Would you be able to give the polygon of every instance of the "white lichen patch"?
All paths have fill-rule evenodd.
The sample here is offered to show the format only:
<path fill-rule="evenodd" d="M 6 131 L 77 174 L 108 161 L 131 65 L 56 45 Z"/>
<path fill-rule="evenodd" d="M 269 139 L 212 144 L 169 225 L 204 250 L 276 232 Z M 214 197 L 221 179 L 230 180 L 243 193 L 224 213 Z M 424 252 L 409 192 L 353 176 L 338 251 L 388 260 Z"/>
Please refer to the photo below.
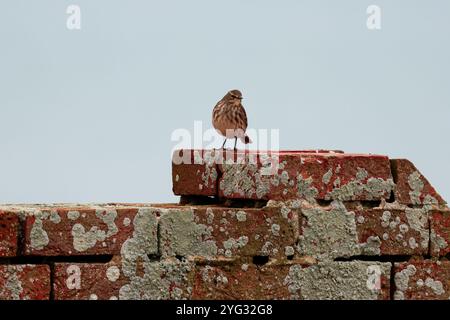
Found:
<path fill-rule="evenodd" d="M 366 241 L 365 243 L 360 244 L 361 253 L 365 255 L 380 255 L 381 253 L 381 239 L 377 236 L 369 236 Z"/>
<path fill-rule="evenodd" d="M 194 162 L 200 164 L 204 164 L 204 171 L 201 175 L 201 177 L 203 184 L 200 184 L 198 188 L 203 189 L 203 187 L 207 187 L 215 185 L 218 175 L 216 168 L 216 164 L 218 160 L 219 153 L 217 153 L 213 150 L 204 152 L 203 159 L 198 153 L 194 153 Z M 175 180 L 179 179 L 178 174 Z M 201 173 L 197 170 L 197 174 Z"/>
<path fill-rule="evenodd" d="M 207 208 L 206 210 L 207 222 L 208 224 L 212 224 L 214 220 L 214 213 L 212 209 L 211 208 Z"/>
<path fill-rule="evenodd" d="M 278 236 L 280 235 L 279 233 L 281 228 L 280 225 L 276 224 L 272 224 L 271 227 L 271 231 L 274 236 Z"/>
<path fill-rule="evenodd" d="M 0 297 L 7 297 L 11 300 L 19 300 L 24 299 L 21 297 L 23 290 L 22 283 L 18 276 L 18 272 L 22 271 L 23 266 L 17 265 L 6 265 L 6 274 L 2 274 L 2 278 L 6 279 L 5 283 L 0 287 Z"/>
<path fill-rule="evenodd" d="M 37 250 L 41 250 L 45 248 L 49 243 L 49 238 L 44 226 L 43 222 L 49 219 L 52 223 L 56 224 L 60 223 L 61 219 L 57 211 L 53 210 L 49 213 L 48 211 L 33 210 L 30 214 L 35 217 L 35 221 L 31 229 L 30 234 L 30 244 L 32 249 Z"/>
<path fill-rule="evenodd" d="M 217 255 L 218 249 L 216 242 L 211 235 L 212 228 L 204 224 L 196 223 L 194 213 L 192 209 L 169 209 L 163 210 L 160 219 L 160 232 L 161 252 L 163 256 L 197 256 L 213 257 Z"/>
<path fill-rule="evenodd" d="M 131 219 L 127 217 L 126 216 L 123 220 L 123 224 L 126 228 L 127 227 L 131 224 Z"/>
<path fill-rule="evenodd" d="M 394 279 L 396 290 L 394 294 L 394 299 L 397 300 L 403 300 L 404 298 L 404 292 L 408 289 L 409 285 L 410 277 L 414 276 L 415 275 L 417 270 L 415 266 L 411 264 L 404 269 L 400 271 L 395 274 Z"/>
<path fill-rule="evenodd" d="M 410 188 L 410 192 L 409 193 L 412 204 L 421 204 L 420 196 L 424 187 L 424 183 L 421 178 L 421 174 L 417 171 L 416 171 L 409 175 L 408 179 L 408 183 Z"/>
<path fill-rule="evenodd" d="M 245 222 L 247 219 L 247 215 L 245 211 L 240 210 L 236 213 L 236 217 L 239 222 Z"/>
<path fill-rule="evenodd" d="M 80 216 L 80 215 L 79 211 L 68 211 L 67 216 L 68 219 L 71 220 L 77 220 Z"/>
<path fill-rule="evenodd" d="M 352 180 L 346 184 L 335 188 L 330 192 L 326 194 L 325 199 L 328 200 L 335 200 L 346 201 L 357 200 L 362 196 L 364 196 L 366 200 L 375 200 L 380 199 L 384 196 L 389 195 L 393 189 L 395 185 L 392 179 L 383 180 L 385 179 L 371 177 L 367 179 L 368 175 L 367 171 L 362 168 L 358 168 L 355 179 Z"/>
<path fill-rule="evenodd" d="M 223 242 L 223 246 L 225 250 L 225 256 L 230 258 L 233 254 L 233 250 L 234 251 L 238 250 L 244 247 L 248 244 L 249 238 L 246 236 L 241 236 L 237 239 L 231 238 Z"/>
<path fill-rule="evenodd" d="M 439 254 L 439 253 L 442 249 L 446 249 L 449 245 L 448 243 L 443 237 L 436 233 L 436 232 L 432 227 L 430 234 L 431 245 L 433 252 L 431 253 L 435 254 Z"/>
<path fill-rule="evenodd" d="M 331 262 L 321 263 L 309 267 L 303 268 L 299 265 L 290 266 L 289 273 L 284 280 L 284 285 L 286 285 L 291 295 L 291 299 L 316 300 L 374 300 L 379 298 L 382 292 L 380 287 L 372 286 L 373 282 L 377 283 L 381 282 L 378 278 L 373 279 L 374 275 L 367 271 L 375 268 L 380 271 L 377 278 L 383 277 L 389 280 L 391 264 L 387 263 L 371 262 L 354 261 L 350 262 Z"/>
<path fill-rule="evenodd" d="M 430 237 L 428 225 L 428 208 L 414 209 L 409 208 L 405 210 L 406 217 L 408 222 L 409 228 L 418 232 L 419 232 L 421 239 L 420 243 L 421 247 L 425 249 L 428 248 L 429 240 Z"/>
<path fill-rule="evenodd" d="M 315 202 L 318 192 L 317 188 L 316 188 L 312 186 L 313 182 L 313 178 L 312 177 L 306 178 L 304 178 L 302 174 L 298 174 L 297 179 L 297 190 L 298 196 L 300 199 L 304 199 L 311 203 Z"/>
<path fill-rule="evenodd" d="M 106 276 L 109 281 L 114 282 L 118 280 L 120 276 L 120 269 L 116 266 L 112 266 L 108 268 L 106 272 Z"/>
<path fill-rule="evenodd" d="M 435 280 L 430 277 L 428 277 L 425 281 L 425 285 L 432 290 L 435 295 L 441 295 L 445 293 L 442 282 L 438 280 Z"/>
<path fill-rule="evenodd" d="M 285 255 L 285 256 L 289 257 L 294 255 L 295 253 L 295 249 L 291 246 L 286 246 L 284 251 Z"/>
<path fill-rule="evenodd" d="M 322 182 L 325 184 L 329 184 L 330 181 L 333 173 L 332 169 L 331 168 L 323 175 L 322 180 Z"/>
<path fill-rule="evenodd" d="M 121 248 L 122 268 L 122 274 L 129 280 L 127 284 L 121 287 L 119 291 L 119 299 L 124 300 L 132 300 L 179 299 L 185 298 L 189 293 L 191 289 L 188 285 L 188 273 L 192 270 L 193 264 L 185 260 L 181 261 L 174 259 L 168 259 L 157 262 L 151 262 L 148 255 L 153 254 L 157 252 L 157 245 L 154 233 L 156 230 L 157 224 L 156 215 L 154 211 L 159 209 L 144 208 L 139 210 L 133 221 L 134 231 L 132 236 L 125 241 Z M 143 274 L 138 273 L 139 266 L 143 270 Z"/>
<path fill-rule="evenodd" d="M 301 210 L 304 218 L 301 235 L 299 240 L 298 249 L 300 254 L 312 256 L 321 261 L 331 260 L 338 257 L 349 257 L 360 254 L 360 248 L 358 241 L 356 229 L 355 214 L 353 211 L 349 212 L 341 202 L 334 202 L 329 210 L 320 207 L 304 208 Z"/>
<path fill-rule="evenodd" d="M 102 242 L 106 239 L 118 233 L 118 229 L 115 223 L 115 220 L 117 216 L 117 211 L 108 209 L 108 210 L 96 209 L 96 215 L 100 220 L 107 225 L 107 231 L 101 229 L 97 226 L 92 226 L 87 232 L 82 224 L 78 223 L 73 226 L 71 232 L 73 239 L 73 246 L 75 250 L 79 252 L 83 252 L 88 250 L 94 247 L 98 242 Z"/>
<path fill-rule="evenodd" d="M 390 225 L 390 221 L 392 214 L 390 211 L 384 211 L 381 217 L 381 226 L 386 228 L 387 227 Z"/>
<path fill-rule="evenodd" d="M 265 197 L 271 190 L 271 186 L 278 187 L 285 186 L 287 191 L 292 185 L 293 181 L 289 179 L 289 174 L 285 169 L 286 161 L 279 163 L 276 156 L 275 160 L 268 156 L 260 155 L 261 166 L 259 167 L 256 160 L 256 155 L 245 155 L 245 157 L 241 157 L 234 161 L 228 158 L 222 166 L 223 171 L 222 178 L 219 184 L 219 189 L 223 192 L 225 196 L 236 195 L 245 198 L 256 198 L 260 199 Z M 276 164 L 274 168 L 274 163 Z"/>

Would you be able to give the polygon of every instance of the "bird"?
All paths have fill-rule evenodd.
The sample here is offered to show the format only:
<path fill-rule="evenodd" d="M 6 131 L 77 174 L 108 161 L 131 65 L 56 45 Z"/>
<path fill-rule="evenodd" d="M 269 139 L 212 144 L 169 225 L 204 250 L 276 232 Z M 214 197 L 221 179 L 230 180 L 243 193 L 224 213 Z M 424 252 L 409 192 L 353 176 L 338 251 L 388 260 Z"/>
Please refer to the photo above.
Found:
<path fill-rule="evenodd" d="M 231 90 L 214 106 L 212 114 L 212 124 L 218 133 L 225 137 L 225 139 L 221 149 L 224 149 L 227 139 L 235 138 L 234 150 L 236 150 L 237 141 L 238 137 L 244 144 L 248 144 L 252 142 L 248 135 L 245 132 L 247 128 L 248 124 L 246 112 L 242 104 L 243 97 L 241 91 L 237 90 Z"/>

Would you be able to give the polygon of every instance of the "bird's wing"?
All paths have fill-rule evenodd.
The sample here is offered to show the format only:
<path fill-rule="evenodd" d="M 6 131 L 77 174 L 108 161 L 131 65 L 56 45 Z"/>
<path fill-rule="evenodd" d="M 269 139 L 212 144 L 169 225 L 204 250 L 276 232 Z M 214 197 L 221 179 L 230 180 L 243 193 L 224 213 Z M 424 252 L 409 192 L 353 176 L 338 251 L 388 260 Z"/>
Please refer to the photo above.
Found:
<path fill-rule="evenodd" d="M 239 109 L 238 107 L 238 112 L 237 116 L 239 127 L 245 131 L 247 129 L 248 123 L 246 112 L 243 106 L 241 105 Z"/>

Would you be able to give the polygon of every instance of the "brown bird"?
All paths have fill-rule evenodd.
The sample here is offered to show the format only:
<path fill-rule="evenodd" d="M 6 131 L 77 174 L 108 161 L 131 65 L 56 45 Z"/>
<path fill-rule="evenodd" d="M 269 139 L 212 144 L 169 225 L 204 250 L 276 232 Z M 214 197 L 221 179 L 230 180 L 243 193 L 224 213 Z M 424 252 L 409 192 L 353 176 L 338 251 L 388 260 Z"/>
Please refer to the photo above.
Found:
<path fill-rule="evenodd" d="M 227 139 L 235 138 L 234 150 L 236 150 L 237 139 L 239 138 L 243 143 L 247 144 L 252 142 L 251 140 L 245 132 L 248 126 L 247 117 L 244 107 L 242 105 L 241 100 L 243 99 L 242 94 L 239 90 L 231 90 L 217 103 L 213 110 L 212 119 L 213 126 L 225 139 L 221 149 L 224 149 Z"/>

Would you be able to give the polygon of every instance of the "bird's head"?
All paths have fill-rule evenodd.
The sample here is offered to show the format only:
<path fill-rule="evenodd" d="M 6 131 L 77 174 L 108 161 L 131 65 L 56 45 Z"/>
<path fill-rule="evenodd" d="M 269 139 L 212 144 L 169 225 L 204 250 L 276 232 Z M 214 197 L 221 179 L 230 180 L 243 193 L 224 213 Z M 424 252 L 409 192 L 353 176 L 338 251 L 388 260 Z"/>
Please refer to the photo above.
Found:
<path fill-rule="evenodd" d="M 239 90 L 232 90 L 228 92 L 227 95 L 231 99 L 241 100 L 243 99 L 242 94 Z"/>

